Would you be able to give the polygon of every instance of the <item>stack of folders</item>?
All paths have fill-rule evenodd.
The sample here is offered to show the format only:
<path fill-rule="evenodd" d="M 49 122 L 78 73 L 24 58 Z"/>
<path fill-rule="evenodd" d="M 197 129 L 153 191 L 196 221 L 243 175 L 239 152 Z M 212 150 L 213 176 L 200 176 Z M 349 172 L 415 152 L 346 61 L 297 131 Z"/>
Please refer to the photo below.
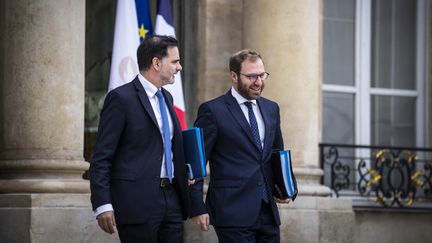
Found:
<path fill-rule="evenodd" d="M 273 193 L 274 196 L 281 199 L 285 199 L 289 198 L 293 201 L 296 197 L 298 192 L 296 180 L 292 169 L 291 156 L 290 150 L 274 150 L 272 156 L 272 161 L 275 180 L 275 187 Z"/>
<path fill-rule="evenodd" d="M 203 132 L 201 128 L 194 127 L 194 128 L 187 129 L 182 131 L 184 151 L 185 158 L 188 174 L 188 178 L 192 180 L 193 179 L 197 179 L 202 178 L 206 176 L 206 166 L 204 145 L 204 141 Z"/>

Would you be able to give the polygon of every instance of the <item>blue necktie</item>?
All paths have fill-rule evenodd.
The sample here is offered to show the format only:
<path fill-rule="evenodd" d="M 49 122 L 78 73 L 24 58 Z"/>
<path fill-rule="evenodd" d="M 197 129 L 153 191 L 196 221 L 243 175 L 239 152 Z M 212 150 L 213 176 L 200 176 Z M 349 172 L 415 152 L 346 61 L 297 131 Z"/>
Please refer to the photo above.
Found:
<path fill-rule="evenodd" d="M 172 159 L 170 131 L 168 117 L 165 100 L 161 90 L 158 90 L 156 93 L 157 99 L 158 97 L 160 112 L 161 112 L 162 122 L 163 137 L 164 147 L 165 162 L 166 170 L 170 183 L 172 183 L 172 170 L 173 172 L 172 165 Z"/>
<path fill-rule="evenodd" d="M 262 148 L 261 141 L 259 134 L 259 131 L 256 118 L 252 108 L 252 102 L 246 102 L 244 103 L 248 109 L 249 123 L 250 123 L 251 131 L 252 134 L 256 144 L 257 144 L 260 149 L 261 152 Z M 263 188 L 263 193 L 262 197 L 265 202 L 268 203 L 269 201 L 269 195 L 266 184 L 265 182 Z"/>

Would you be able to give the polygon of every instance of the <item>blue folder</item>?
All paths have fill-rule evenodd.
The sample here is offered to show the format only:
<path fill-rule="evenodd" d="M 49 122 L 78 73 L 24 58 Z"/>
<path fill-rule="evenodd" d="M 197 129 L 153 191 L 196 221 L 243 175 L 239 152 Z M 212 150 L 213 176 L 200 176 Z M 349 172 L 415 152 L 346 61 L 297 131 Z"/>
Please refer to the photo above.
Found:
<path fill-rule="evenodd" d="M 285 199 L 289 198 L 294 200 L 297 195 L 298 191 L 297 186 L 296 179 L 292 169 L 291 154 L 290 150 L 275 150 L 272 154 L 272 164 L 274 173 L 275 181 L 275 186 L 273 192 L 274 196 L 281 199 Z"/>
<path fill-rule="evenodd" d="M 204 143 L 203 132 L 201 128 L 194 127 L 194 128 L 187 129 L 182 131 L 184 151 L 185 159 L 188 172 L 188 179 L 195 179 L 202 178 L 206 176 L 206 159 L 205 154 Z"/>

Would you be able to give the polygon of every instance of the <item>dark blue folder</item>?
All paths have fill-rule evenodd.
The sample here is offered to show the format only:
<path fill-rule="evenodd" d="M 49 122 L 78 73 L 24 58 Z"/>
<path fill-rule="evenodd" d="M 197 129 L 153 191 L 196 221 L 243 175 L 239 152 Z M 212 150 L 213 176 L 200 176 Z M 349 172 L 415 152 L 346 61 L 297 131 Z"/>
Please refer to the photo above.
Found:
<path fill-rule="evenodd" d="M 206 166 L 204 144 L 203 131 L 199 128 L 195 127 L 182 131 L 184 151 L 185 158 L 186 164 L 188 171 L 188 175 L 189 179 L 194 179 L 201 178 L 206 176 Z"/>
<path fill-rule="evenodd" d="M 292 169 L 291 156 L 290 150 L 274 150 L 272 156 L 272 164 L 274 173 L 275 181 L 275 187 L 273 191 L 273 195 L 278 198 L 283 199 L 292 198 L 290 199 L 294 200 L 298 192 L 296 180 Z"/>

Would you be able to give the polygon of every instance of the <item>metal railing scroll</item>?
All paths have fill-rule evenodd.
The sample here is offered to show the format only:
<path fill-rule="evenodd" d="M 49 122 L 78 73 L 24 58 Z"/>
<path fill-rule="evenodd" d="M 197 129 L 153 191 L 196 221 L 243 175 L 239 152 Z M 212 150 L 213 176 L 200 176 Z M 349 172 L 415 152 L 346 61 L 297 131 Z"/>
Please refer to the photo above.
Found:
<path fill-rule="evenodd" d="M 320 153 L 321 165 L 324 171 L 323 184 L 329 186 L 332 190 L 334 195 L 338 197 L 352 197 L 373 199 L 379 205 L 384 207 L 401 208 L 410 208 L 419 204 L 424 204 L 432 206 L 432 149 L 428 148 L 408 148 L 400 147 L 378 146 L 353 145 L 324 143 L 320 145 Z"/>

